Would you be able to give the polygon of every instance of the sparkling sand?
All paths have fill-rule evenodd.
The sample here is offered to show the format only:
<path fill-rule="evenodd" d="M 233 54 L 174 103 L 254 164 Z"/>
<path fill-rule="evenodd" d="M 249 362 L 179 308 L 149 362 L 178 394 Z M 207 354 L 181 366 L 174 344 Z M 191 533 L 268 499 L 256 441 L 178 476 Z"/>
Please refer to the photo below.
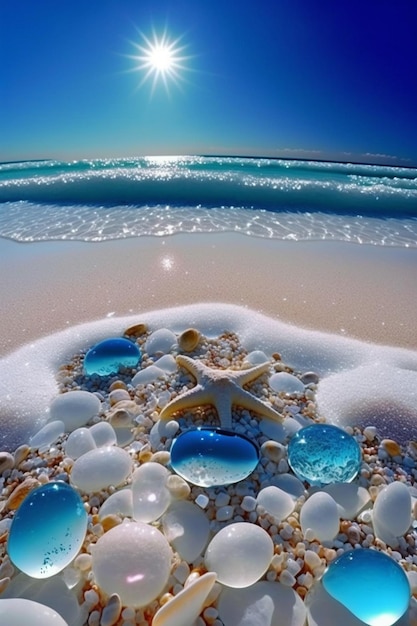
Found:
<path fill-rule="evenodd" d="M 417 249 L 391 248 L 333 242 L 287 242 L 224 233 L 180 235 L 162 238 L 146 237 L 98 243 L 73 242 L 21 243 L 0 239 L 2 270 L 0 274 L 2 328 L 0 334 L 0 354 L 6 354 L 23 344 L 75 324 L 112 315 L 125 315 L 173 306 L 203 302 L 222 302 L 246 306 L 280 320 L 302 327 L 330 332 L 382 344 L 417 348 L 417 330 L 415 308 L 417 297 Z"/>

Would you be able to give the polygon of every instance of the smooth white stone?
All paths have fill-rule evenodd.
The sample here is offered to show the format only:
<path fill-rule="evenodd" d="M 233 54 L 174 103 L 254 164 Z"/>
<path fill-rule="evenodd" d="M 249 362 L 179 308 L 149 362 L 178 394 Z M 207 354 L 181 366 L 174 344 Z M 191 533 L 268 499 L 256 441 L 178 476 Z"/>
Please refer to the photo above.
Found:
<path fill-rule="evenodd" d="M 0 623 L 9 626 L 21 626 L 27 624 L 31 626 L 68 626 L 67 622 L 55 611 L 39 603 L 21 598 L 12 598 L 8 599 L 0 599 Z"/>
<path fill-rule="evenodd" d="M 283 491 L 287 493 L 296 500 L 300 497 L 306 495 L 306 490 L 303 483 L 295 476 L 291 474 L 280 474 L 272 477 L 272 478 L 269 482 L 269 484 L 277 487 Z"/>
<path fill-rule="evenodd" d="M 111 424 L 105 421 L 102 421 L 90 427 L 90 432 L 98 449 L 100 447 L 116 445 L 117 439 L 115 431 Z"/>
<path fill-rule="evenodd" d="M 50 406 L 50 416 L 49 421 L 60 420 L 64 422 L 66 432 L 71 432 L 76 429 L 85 425 L 94 417 L 99 413 L 101 404 L 99 399 L 93 394 L 86 391 L 77 390 L 65 393 L 58 396 L 53 400 Z"/>
<path fill-rule="evenodd" d="M 311 529 L 316 539 L 320 541 L 331 541 L 335 538 L 339 531 L 339 513 L 337 504 L 330 495 L 321 491 L 311 495 L 301 508 L 300 518 L 300 522 L 303 533 L 305 533 L 307 529 Z"/>
<path fill-rule="evenodd" d="M 152 626 L 193 626 L 193 624 L 200 614 L 204 607 L 204 603 L 216 580 L 216 573 L 211 572 L 207 572 L 193 582 L 171 600 L 162 606 L 155 615 L 152 622 Z"/>
<path fill-rule="evenodd" d="M 288 517 L 294 509 L 295 505 L 294 499 L 287 493 L 281 489 L 275 486 L 269 486 L 260 490 L 257 497 L 257 504 L 265 509 L 266 513 L 273 516 L 275 518 L 280 522 Z"/>
<path fill-rule="evenodd" d="M 171 567 L 172 551 L 164 535 L 156 528 L 141 522 L 125 522 L 104 534 L 92 548 L 92 570 L 96 581 L 101 590 L 107 595 L 118 594 L 123 606 L 139 608 L 148 604 L 158 597 L 164 588 L 168 580 Z"/>
<path fill-rule="evenodd" d="M 165 376 L 166 372 L 159 368 L 154 365 L 151 365 L 139 371 L 138 371 L 132 379 L 132 385 L 135 387 L 141 384 L 145 385 L 153 382 L 159 378 Z"/>
<path fill-rule="evenodd" d="M 179 428 L 178 422 L 174 420 L 171 420 L 167 422 L 164 420 L 158 420 L 152 427 L 149 436 L 149 442 L 153 449 L 158 449 L 158 447 L 161 443 L 161 439 L 171 438 L 175 436 Z"/>
<path fill-rule="evenodd" d="M 41 449 L 49 446 L 57 441 L 65 432 L 65 426 L 63 421 L 59 420 L 56 420 L 49 422 L 38 431 L 34 436 L 29 439 L 29 444 L 32 449 Z"/>
<path fill-rule="evenodd" d="M 148 338 L 145 343 L 144 349 L 147 354 L 152 355 L 156 353 L 162 353 L 167 354 L 178 346 L 176 336 L 173 332 L 166 328 L 162 328 L 152 333 Z"/>
<path fill-rule="evenodd" d="M 339 510 L 339 516 L 344 519 L 354 520 L 362 509 L 370 502 L 370 496 L 368 490 L 353 483 L 337 483 L 324 486 L 321 491 L 328 493 L 337 503 Z"/>
<path fill-rule="evenodd" d="M 274 391 L 279 392 L 283 392 L 290 395 L 296 393 L 303 393 L 305 389 L 304 384 L 296 377 L 286 372 L 279 372 L 274 374 L 269 378 L 268 382 L 270 386 Z"/>
<path fill-rule="evenodd" d="M 253 366 L 264 363 L 269 362 L 270 360 L 266 354 L 262 351 L 258 350 L 255 350 L 251 352 L 245 357 L 245 361 Z"/>
<path fill-rule="evenodd" d="M 123 517 L 128 517 L 133 518 L 133 504 L 132 491 L 130 487 L 129 487 L 114 493 L 107 498 L 102 505 L 99 511 L 99 518 L 102 519 L 108 515 L 120 515 Z"/>
<path fill-rule="evenodd" d="M 218 603 L 219 616 L 225 626 L 304 626 L 306 618 L 306 610 L 303 602 L 294 590 L 277 582 L 260 581 L 248 588 L 242 589 L 236 589 L 226 588 L 222 590 Z"/>
<path fill-rule="evenodd" d="M 412 504 L 410 492 L 406 486 L 401 482 L 395 481 L 384 488 L 379 492 L 374 504 L 373 513 L 373 524 L 375 535 L 393 548 L 398 546 L 398 538 L 406 533 L 411 524 L 411 510 Z"/>
<path fill-rule="evenodd" d="M 204 512 L 196 505 L 188 501 L 176 501 L 170 506 L 168 510 L 162 518 L 162 525 L 164 533 L 167 539 L 184 561 L 191 563 L 197 559 L 203 552 L 208 542 L 210 531 L 208 518 Z"/>
<path fill-rule="evenodd" d="M 131 472 L 132 468 L 132 459 L 126 451 L 120 448 L 113 446 L 98 448 L 83 455 L 76 460 L 71 471 L 71 483 L 83 491 L 89 493 L 96 492 L 110 486 L 119 486 L 124 482 Z"/>
<path fill-rule="evenodd" d="M 91 434 L 90 429 L 83 427 L 77 429 L 70 433 L 64 445 L 65 452 L 67 456 L 75 460 L 90 451 L 96 448 L 95 442 Z"/>
<path fill-rule="evenodd" d="M 248 587 L 258 581 L 269 567 L 274 551 L 272 539 L 264 529 L 257 525 L 245 522 L 239 522 L 225 527 L 218 532 L 208 545 L 205 556 L 205 563 L 208 570 L 217 572 L 219 582 L 227 586 L 237 588 Z"/>
<path fill-rule="evenodd" d="M 136 469 L 132 476 L 133 516 L 137 521 L 150 522 L 157 520 L 167 509 L 171 501 L 171 495 L 166 485 L 167 478 L 170 476 L 170 472 L 161 464 L 154 462 L 147 462 Z"/>
<path fill-rule="evenodd" d="M 168 354 L 163 356 L 154 362 L 155 366 L 168 373 L 172 373 L 176 372 L 178 368 L 176 360 L 173 356 Z"/>

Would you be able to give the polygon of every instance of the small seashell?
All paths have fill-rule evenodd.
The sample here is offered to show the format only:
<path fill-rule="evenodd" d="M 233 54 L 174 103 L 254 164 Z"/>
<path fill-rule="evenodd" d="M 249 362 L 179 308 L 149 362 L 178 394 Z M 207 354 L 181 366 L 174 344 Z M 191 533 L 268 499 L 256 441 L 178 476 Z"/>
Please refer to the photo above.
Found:
<path fill-rule="evenodd" d="M 173 474 L 174 475 L 169 476 L 166 482 L 167 487 L 173 497 L 179 499 L 187 499 L 191 491 L 189 484 L 181 477 Z"/>
<path fill-rule="evenodd" d="M 143 323 L 138 323 L 138 324 L 130 326 L 124 331 L 124 335 L 129 336 L 134 336 L 136 337 L 142 335 L 147 332 L 147 325 Z"/>
<path fill-rule="evenodd" d="M 106 606 L 103 610 L 100 621 L 100 626 L 114 626 L 117 622 L 119 618 L 121 612 L 122 606 L 120 598 L 118 594 L 112 594 L 109 599 Z"/>
<path fill-rule="evenodd" d="M 18 508 L 25 498 L 32 490 L 41 485 L 39 481 L 31 477 L 27 477 L 22 483 L 17 486 L 11 494 L 6 502 L 6 507 L 11 510 L 15 510 Z"/>
<path fill-rule="evenodd" d="M 300 379 L 302 383 L 306 385 L 311 384 L 318 384 L 319 382 L 319 376 L 316 372 L 310 371 L 309 372 L 305 372 L 301 377 Z"/>
<path fill-rule="evenodd" d="M 154 616 L 152 623 L 153 626 L 182 626 L 194 623 L 204 607 L 204 603 L 216 580 L 216 574 L 213 572 L 207 572 L 201 576 L 194 582 L 188 586 L 161 607 Z"/>
<path fill-rule="evenodd" d="M 127 390 L 126 389 L 122 389 L 118 388 L 120 389 L 114 389 L 114 390 L 110 392 L 109 397 L 110 406 L 113 406 L 122 401 L 130 401 L 131 399 L 129 394 Z"/>
<path fill-rule="evenodd" d="M 261 454 L 273 461 L 277 463 L 286 456 L 286 447 L 279 443 L 273 440 L 268 440 L 262 444 L 261 449 Z"/>
<path fill-rule="evenodd" d="M 109 416 L 109 421 L 112 426 L 116 428 L 126 428 L 133 427 L 134 423 L 132 415 L 127 411 L 123 409 L 115 409 Z"/>
<path fill-rule="evenodd" d="M 15 459 L 13 455 L 8 452 L 0 452 L 0 475 L 2 475 L 4 471 L 8 469 L 12 469 L 14 467 Z"/>
<path fill-rule="evenodd" d="M 401 448 L 399 444 L 393 440 L 391 439 L 383 439 L 380 444 L 383 449 L 392 457 L 399 456 L 401 456 Z"/>
<path fill-rule="evenodd" d="M 14 457 L 15 467 L 19 467 L 20 463 L 24 461 L 28 456 L 31 450 L 30 446 L 26 445 L 28 444 L 23 444 L 16 449 L 14 453 Z"/>
<path fill-rule="evenodd" d="M 122 521 L 121 517 L 115 514 L 109 514 L 107 515 L 101 519 L 101 524 L 103 528 L 104 532 L 106 532 L 112 528 L 120 524 Z"/>
<path fill-rule="evenodd" d="M 118 380 L 116 380 L 110 385 L 109 390 L 110 392 L 115 390 L 118 389 L 122 389 L 127 390 L 127 386 L 124 381 Z"/>
<path fill-rule="evenodd" d="M 188 328 L 179 336 L 178 340 L 178 344 L 181 351 L 190 352 L 194 350 L 197 346 L 200 340 L 201 336 L 200 332 L 193 328 Z"/>
<path fill-rule="evenodd" d="M 170 455 L 169 451 L 156 451 L 152 456 L 150 461 L 158 463 L 164 466 L 168 465 L 170 461 Z"/>

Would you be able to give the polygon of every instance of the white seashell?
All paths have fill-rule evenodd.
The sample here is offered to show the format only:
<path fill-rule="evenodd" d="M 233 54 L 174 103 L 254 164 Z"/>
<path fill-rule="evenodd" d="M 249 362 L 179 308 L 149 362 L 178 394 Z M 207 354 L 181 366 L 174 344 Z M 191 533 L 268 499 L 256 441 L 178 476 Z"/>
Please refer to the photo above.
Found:
<path fill-rule="evenodd" d="M 152 626 L 192 626 L 204 607 L 205 600 L 211 591 L 216 580 L 216 573 L 212 572 L 207 572 L 197 579 L 160 608 L 155 615 L 152 622 Z"/>

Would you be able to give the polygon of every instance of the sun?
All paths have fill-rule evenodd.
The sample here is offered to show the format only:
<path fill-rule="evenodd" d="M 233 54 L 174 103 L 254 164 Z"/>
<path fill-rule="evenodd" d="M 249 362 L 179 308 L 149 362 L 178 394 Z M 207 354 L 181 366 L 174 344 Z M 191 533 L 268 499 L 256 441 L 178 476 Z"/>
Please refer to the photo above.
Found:
<path fill-rule="evenodd" d="M 127 56 L 135 61 L 135 67 L 130 71 L 137 71 L 144 75 L 138 87 L 142 87 L 148 80 L 152 80 L 152 94 L 158 85 L 161 81 L 169 94 L 169 82 L 173 82 L 178 86 L 184 80 L 183 73 L 189 68 L 183 63 L 191 57 L 183 55 L 186 46 L 180 46 L 181 37 L 174 40 L 170 39 L 165 31 L 160 37 L 154 31 L 152 40 L 140 33 L 142 40 L 142 44 L 132 43 L 137 50 L 137 54 Z"/>

